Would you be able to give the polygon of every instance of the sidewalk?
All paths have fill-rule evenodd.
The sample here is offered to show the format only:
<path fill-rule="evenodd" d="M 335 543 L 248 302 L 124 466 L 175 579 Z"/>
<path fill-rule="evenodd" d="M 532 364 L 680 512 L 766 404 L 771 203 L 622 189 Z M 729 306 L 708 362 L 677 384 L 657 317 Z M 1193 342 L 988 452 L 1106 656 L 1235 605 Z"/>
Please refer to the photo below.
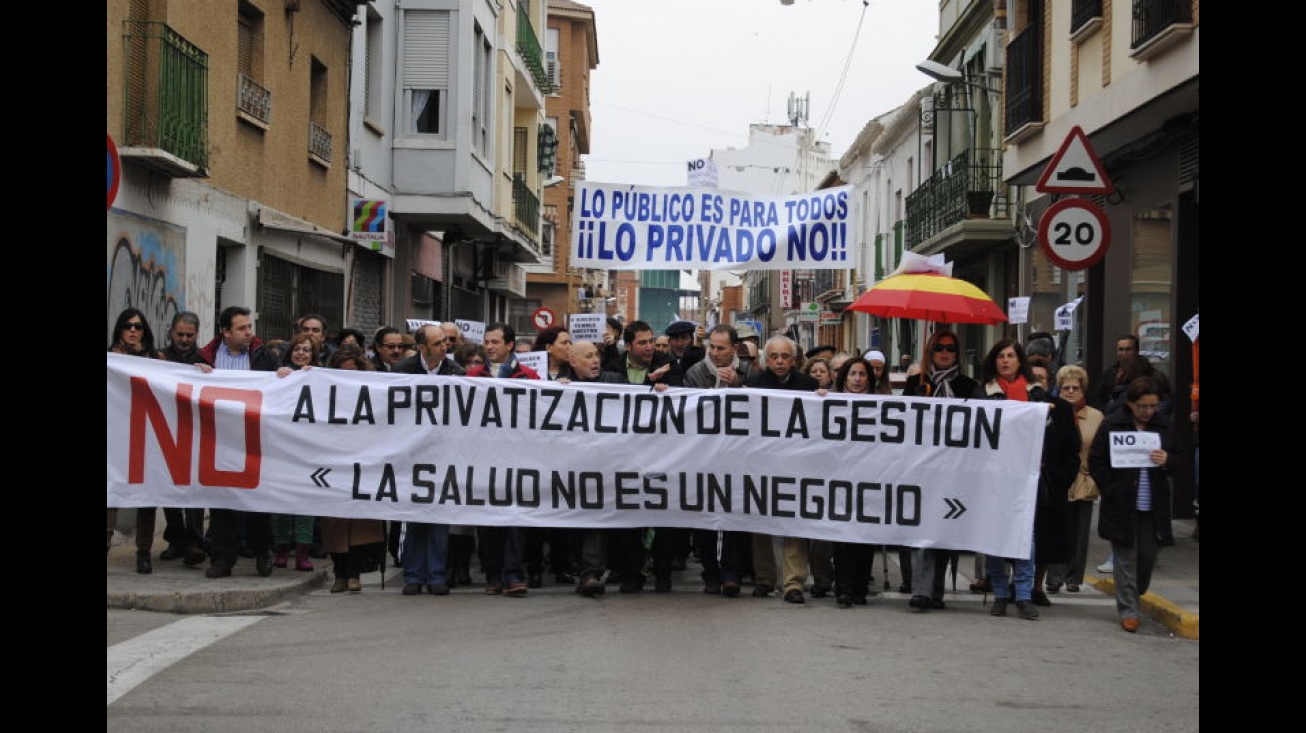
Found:
<path fill-rule="evenodd" d="M 134 537 L 117 532 L 107 560 L 107 607 L 187 614 L 224 613 L 262 609 L 323 586 L 330 580 L 330 559 L 314 560 L 314 571 L 276 568 L 270 577 L 259 577 L 252 559 L 241 557 L 229 578 L 206 579 L 207 562 L 193 568 L 185 566 L 180 560 L 160 561 L 157 556 L 167 545 L 161 536 L 165 524 L 161 511 L 157 521 L 157 533 L 152 551 L 153 573 L 146 575 L 136 574 Z M 1199 543 L 1191 538 L 1195 520 L 1173 520 L 1175 546 L 1162 549 L 1150 591 L 1141 598 L 1147 615 L 1181 638 L 1199 640 Z M 1100 577 L 1094 568 L 1110 555 L 1110 544 L 1096 535 L 1095 517 L 1089 544 L 1088 566 L 1084 582 L 1107 596 L 1114 597 L 1114 587 L 1110 577 Z M 363 575 L 364 588 L 379 588 L 382 579 L 380 571 Z M 397 589 L 402 585 L 393 566 L 386 565 L 387 588 Z"/>

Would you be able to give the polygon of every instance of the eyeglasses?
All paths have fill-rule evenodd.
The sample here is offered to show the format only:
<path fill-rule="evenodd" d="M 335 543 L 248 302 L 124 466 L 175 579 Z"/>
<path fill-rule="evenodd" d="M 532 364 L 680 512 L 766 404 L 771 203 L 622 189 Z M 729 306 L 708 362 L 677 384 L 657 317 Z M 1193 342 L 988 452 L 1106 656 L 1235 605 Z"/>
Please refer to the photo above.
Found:
<path fill-rule="evenodd" d="M 957 353 L 957 346 L 954 344 L 937 344 L 933 346 L 933 351 L 936 353 L 942 352 Z"/>
<path fill-rule="evenodd" d="M 141 322 L 127 322 L 123 327 L 124 330 L 139 331 L 145 331 L 145 325 Z"/>

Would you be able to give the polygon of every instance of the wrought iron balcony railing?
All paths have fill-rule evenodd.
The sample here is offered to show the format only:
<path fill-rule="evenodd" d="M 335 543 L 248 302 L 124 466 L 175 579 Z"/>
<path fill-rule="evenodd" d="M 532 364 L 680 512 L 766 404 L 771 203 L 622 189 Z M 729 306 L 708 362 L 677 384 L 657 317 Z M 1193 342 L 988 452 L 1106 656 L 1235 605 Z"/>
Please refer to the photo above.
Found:
<path fill-rule="evenodd" d="M 525 62 L 541 92 L 547 94 L 552 92 L 552 85 L 543 61 L 543 52 L 527 13 L 518 11 L 517 16 L 517 30 L 516 47 L 518 52 Z"/>
<path fill-rule="evenodd" d="M 1025 125 L 1043 121 L 1042 100 L 1042 39 L 1041 22 L 1024 27 L 1006 48 L 1005 113 L 1005 136 L 1009 136 Z"/>
<path fill-rule="evenodd" d="M 513 211 L 516 222 L 533 235 L 538 233 L 540 225 L 540 204 L 539 199 L 529 188 L 523 174 L 515 174 L 513 178 Z"/>
<path fill-rule="evenodd" d="M 323 128 L 314 122 L 309 122 L 309 152 L 327 162 L 331 162 L 332 158 L 332 135 Z"/>
<path fill-rule="evenodd" d="M 944 165 L 906 198 L 907 231 L 905 246 L 910 249 L 938 234 L 954 224 L 968 218 L 988 218 L 992 215 L 1005 216 L 1008 199 L 1002 180 L 1001 151 L 994 149 L 971 149 L 960 154 Z"/>
<path fill-rule="evenodd" d="M 1133 15 L 1131 48 L 1136 49 L 1144 45 L 1169 27 L 1176 23 L 1192 23 L 1192 0 L 1133 0 L 1132 11 Z"/>
<path fill-rule="evenodd" d="M 1073 0 L 1071 12 L 1071 25 L 1070 29 L 1072 33 L 1086 24 L 1094 18 L 1100 18 L 1102 15 L 1102 0 Z"/>
<path fill-rule="evenodd" d="M 207 175 L 208 158 L 207 133 L 208 55 L 161 21 L 124 21 L 125 82 L 124 99 L 124 139 L 121 145 L 129 147 L 156 148 L 197 167 L 201 175 Z"/>
<path fill-rule="evenodd" d="M 238 93 L 237 106 L 238 110 L 265 124 L 270 124 L 271 92 L 244 74 L 238 74 Z"/>

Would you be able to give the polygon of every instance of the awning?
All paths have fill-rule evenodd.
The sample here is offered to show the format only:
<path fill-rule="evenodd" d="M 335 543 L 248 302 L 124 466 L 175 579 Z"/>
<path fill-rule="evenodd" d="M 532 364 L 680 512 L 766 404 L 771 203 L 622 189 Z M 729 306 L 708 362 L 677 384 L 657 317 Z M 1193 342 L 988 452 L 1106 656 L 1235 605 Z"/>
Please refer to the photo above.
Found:
<path fill-rule="evenodd" d="M 354 240 L 326 229 L 311 222 L 267 208 L 258 208 L 256 218 L 261 227 L 323 238 L 341 244 L 355 244 Z"/>

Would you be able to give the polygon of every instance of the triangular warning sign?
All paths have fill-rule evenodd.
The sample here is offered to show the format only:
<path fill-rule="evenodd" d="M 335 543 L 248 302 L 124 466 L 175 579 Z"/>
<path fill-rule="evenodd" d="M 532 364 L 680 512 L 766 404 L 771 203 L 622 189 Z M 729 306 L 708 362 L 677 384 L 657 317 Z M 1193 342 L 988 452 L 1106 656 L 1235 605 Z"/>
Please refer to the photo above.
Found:
<path fill-rule="evenodd" d="M 1036 191 L 1046 193 L 1108 194 L 1114 192 L 1114 187 L 1082 129 L 1075 125 L 1070 131 L 1058 151 L 1051 159 L 1035 186 Z"/>

